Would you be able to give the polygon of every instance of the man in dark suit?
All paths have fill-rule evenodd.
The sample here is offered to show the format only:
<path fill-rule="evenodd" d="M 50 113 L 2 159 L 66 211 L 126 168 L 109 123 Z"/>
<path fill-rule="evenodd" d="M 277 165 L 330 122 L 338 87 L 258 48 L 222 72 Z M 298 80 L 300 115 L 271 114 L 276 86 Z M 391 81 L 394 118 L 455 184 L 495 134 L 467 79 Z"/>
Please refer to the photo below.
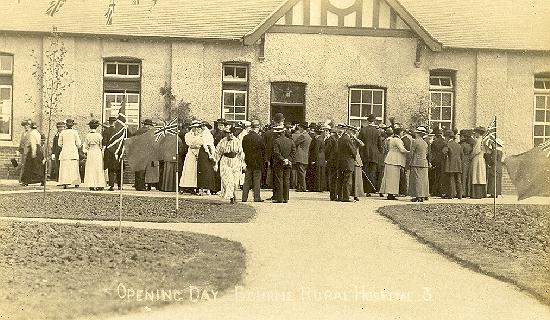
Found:
<path fill-rule="evenodd" d="M 284 127 L 285 117 L 280 113 L 276 113 L 273 117 L 273 121 L 271 128 L 267 130 L 264 134 L 265 147 L 264 162 L 264 170 L 269 171 L 266 175 L 266 183 L 268 186 L 273 185 L 274 172 L 273 163 L 273 144 L 276 137 L 273 129 L 275 127 Z M 272 200 L 275 195 L 275 191 L 273 189 L 273 196 L 267 200 Z M 271 179 L 268 179 L 270 175 Z"/>
<path fill-rule="evenodd" d="M 445 182 L 447 183 L 446 190 L 446 198 L 451 199 L 456 196 L 458 199 L 462 199 L 462 172 L 463 152 L 462 147 L 456 140 L 454 132 L 451 130 L 446 130 L 444 134 L 447 139 L 447 143 L 442 151 L 446 156 L 444 167 Z"/>
<path fill-rule="evenodd" d="M 274 184 L 274 192 L 273 203 L 287 203 L 289 199 L 290 179 L 290 171 L 296 152 L 296 147 L 291 139 L 284 134 L 285 128 L 280 126 L 274 128 L 274 134 L 279 135 L 273 142 L 273 152 Z"/>
<path fill-rule="evenodd" d="M 109 126 L 103 130 L 102 137 L 102 143 L 105 148 L 104 153 L 104 169 L 108 169 L 108 182 L 110 187 L 109 190 L 113 192 L 115 183 L 117 184 L 119 189 L 121 188 L 121 177 L 120 162 L 116 159 L 114 154 L 111 150 L 107 149 L 108 144 L 110 139 L 114 133 L 114 124 L 117 118 L 113 116 L 108 118 Z"/>
<path fill-rule="evenodd" d="M 338 200 L 342 202 L 354 202 L 356 201 L 350 198 L 352 183 L 352 175 L 355 169 L 355 157 L 357 150 L 351 139 L 351 134 L 352 128 L 345 126 L 343 134 L 338 140 L 338 181 L 337 185 L 338 195 Z"/>
<path fill-rule="evenodd" d="M 366 196 L 370 196 L 370 193 L 378 192 L 372 186 L 372 185 L 376 186 L 379 177 L 377 177 L 378 167 L 378 163 L 382 147 L 380 143 L 380 133 L 375 123 L 376 118 L 372 113 L 367 117 L 368 125 L 362 128 L 359 134 L 358 138 L 364 143 L 364 147 L 360 150 L 361 158 L 363 165 L 363 169 L 372 183 L 372 184 L 368 182 L 366 177 L 363 177 L 363 185 Z"/>
<path fill-rule="evenodd" d="M 260 190 L 261 172 L 264 160 L 265 147 L 263 138 L 258 134 L 260 126 L 259 120 L 253 120 L 251 123 L 251 127 L 249 133 L 245 135 L 242 141 L 242 145 L 245 156 L 246 169 L 245 178 L 242 195 L 242 202 L 247 202 L 249 190 L 251 186 L 253 188 L 254 200 L 256 202 L 263 202 L 260 196 Z"/>
<path fill-rule="evenodd" d="M 293 136 L 294 143 L 296 147 L 296 154 L 294 160 L 294 164 L 296 168 L 296 192 L 306 192 L 306 172 L 309 160 L 309 148 L 312 140 L 308 132 L 306 132 L 306 124 L 299 124 L 296 132 Z"/>
<path fill-rule="evenodd" d="M 445 163 L 445 156 L 443 153 L 443 149 L 446 147 L 447 143 L 441 134 L 442 133 L 438 126 L 433 129 L 434 139 L 430 146 L 430 151 L 432 168 L 430 168 L 429 183 L 430 181 L 430 194 L 433 196 L 443 196 L 445 192 L 444 188 L 442 185 L 443 180 L 442 175 Z"/>
<path fill-rule="evenodd" d="M 330 135 L 325 142 L 325 149 L 326 165 L 328 169 L 329 175 L 329 181 L 330 201 L 336 201 L 338 197 L 337 187 L 338 169 L 338 139 L 339 137 L 338 132 L 340 129 L 339 127 L 331 128 Z"/>
<path fill-rule="evenodd" d="M 61 150 L 61 148 L 58 143 L 59 135 L 62 130 L 65 129 L 65 123 L 63 122 L 57 122 L 57 130 L 58 130 L 54 136 L 52 146 L 51 152 L 52 154 L 52 166 L 51 171 L 50 178 L 56 180 L 57 182 L 59 175 L 59 168 L 60 162 L 59 157 Z"/>

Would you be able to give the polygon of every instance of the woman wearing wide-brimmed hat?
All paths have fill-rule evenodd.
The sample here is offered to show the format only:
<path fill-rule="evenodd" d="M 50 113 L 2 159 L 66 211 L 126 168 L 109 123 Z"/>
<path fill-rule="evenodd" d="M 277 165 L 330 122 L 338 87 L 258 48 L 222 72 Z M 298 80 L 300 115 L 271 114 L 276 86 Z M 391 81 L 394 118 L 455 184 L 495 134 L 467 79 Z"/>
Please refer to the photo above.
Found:
<path fill-rule="evenodd" d="M 388 194 L 387 199 L 390 200 L 396 200 L 395 196 L 399 194 L 399 187 L 400 183 L 401 169 L 405 167 L 406 163 L 406 157 L 409 151 L 405 149 L 404 144 L 400 137 L 402 129 L 397 127 L 393 128 L 393 136 L 387 140 L 388 153 L 385 159 L 385 165 L 383 177 L 379 192 L 382 194 Z"/>
<path fill-rule="evenodd" d="M 179 184 L 180 188 L 191 189 L 191 193 L 196 193 L 197 183 L 197 164 L 199 151 L 203 143 L 202 128 L 202 122 L 194 119 L 189 126 L 190 131 L 185 134 L 184 139 L 185 142 L 188 147 L 188 151 L 185 157 L 181 178 Z"/>
<path fill-rule="evenodd" d="M 59 178 L 59 183 L 66 188 L 70 185 L 79 186 L 81 182 L 81 179 L 79 169 L 79 149 L 82 144 L 77 130 L 73 129 L 76 124 L 74 120 L 68 118 L 65 123 L 66 127 L 59 135 L 58 143 L 61 148 L 61 151 L 59 157 L 60 161 Z"/>
<path fill-rule="evenodd" d="M 486 165 L 484 157 L 485 152 L 485 148 L 482 141 L 482 137 L 486 130 L 482 127 L 478 127 L 474 129 L 474 143 L 470 158 L 471 158 L 470 173 L 471 190 L 470 197 L 478 199 L 486 197 L 487 193 L 486 183 L 487 183 L 486 169 Z"/>
<path fill-rule="evenodd" d="M 225 127 L 226 137 L 219 142 L 214 153 L 214 158 L 216 162 L 219 161 L 219 167 L 221 179 L 221 196 L 226 199 L 230 200 L 231 204 L 236 202 L 236 191 L 239 187 L 240 175 L 241 175 L 244 162 L 244 154 L 241 142 L 235 135 L 238 129 L 234 127 Z"/>
<path fill-rule="evenodd" d="M 414 132 L 415 137 L 411 144 L 409 157 L 410 163 L 410 168 L 408 192 L 412 198 L 411 202 L 422 202 L 429 197 L 429 182 L 428 171 L 429 165 L 428 156 L 429 148 L 427 143 L 424 139 L 429 133 L 425 127 L 419 125 Z"/>
<path fill-rule="evenodd" d="M 83 143 L 83 152 L 87 154 L 85 168 L 84 185 L 90 188 L 90 190 L 103 190 L 106 185 L 103 163 L 103 157 L 101 148 L 102 142 L 102 135 L 95 130 L 100 126 L 100 121 L 93 119 L 88 124 L 90 128 L 90 132 L 85 137 Z"/>
<path fill-rule="evenodd" d="M 44 157 L 41 144 L 42 136 L 38 130 L 36 123 L 32 122 L 31 121 L 30 126 L 31 130 L 27 133 L 28 144 L 27 153 L 21 176 L 21 181 L 23 185 L 38 183 L 44 184 Z"/>

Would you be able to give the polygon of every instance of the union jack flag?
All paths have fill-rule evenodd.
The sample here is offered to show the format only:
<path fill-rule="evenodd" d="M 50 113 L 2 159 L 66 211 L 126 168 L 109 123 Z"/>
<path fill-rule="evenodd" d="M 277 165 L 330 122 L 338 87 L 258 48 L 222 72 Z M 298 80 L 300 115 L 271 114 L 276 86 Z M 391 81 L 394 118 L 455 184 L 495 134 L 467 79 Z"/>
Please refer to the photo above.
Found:
<path fill-rule="evenodd" d="M 108 8 L 107 11 L 104 16 L 105 16 L 107 20 L 106 23 L 108 25 L 112 25 L 113 16 L 115 5 L 116 5 L 115 0 L 111 0 L 113 1 L 110 3 Z"/>
<path fill-rule="evenodd" d="M 109 142 L 107 147 L 110 151 L 114 153 L 116 159 L 120 160 L 125 150 L 124 143 L 124 139 L 128 138 L 128 128 L 126 122 L 125 108 L 126 106 L 126 96 L 123 96 L 123 99 L 121 107 L 119 110 L 118 116 L 116 121 L 114 124 L 114 134 L 110 137 Z"/>
<path fill-rule="evenodd" d="M 483 142 L 484 140 L 486 144 L 492 143 L 496 143 L 496 134 L 497 126 L 496 117 L 495 115 L 493 119 L 487 128 L 486 132 L 482 138 Z"/>
<path fill-rule="evenodd" d="M 46 14 L 53 17 L 59 10 L 62 7 L 66 0 L 52 0 L 47 10 L 46 9 Z"/>
<path fill-rule="evenodd" d="M 177 117 L 175 118 L 169 122 L 163 121 L 163 125 L 162 126 L 158 126 L 154 127 L 157 128 L 154 133 L 155 135 L 155 141 L 157 142 L 168 134 L 175 135 L 177 134 L 178 123 L 178 119 Z"/>

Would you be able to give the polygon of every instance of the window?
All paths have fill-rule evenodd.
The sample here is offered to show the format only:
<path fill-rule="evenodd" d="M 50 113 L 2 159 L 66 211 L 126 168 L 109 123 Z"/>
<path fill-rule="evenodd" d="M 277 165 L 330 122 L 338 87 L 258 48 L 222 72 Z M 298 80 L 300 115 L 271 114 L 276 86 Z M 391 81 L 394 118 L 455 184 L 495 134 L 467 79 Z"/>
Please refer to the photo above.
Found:
<path fill-rule="evenodd" d="M 0 53 L 0 140 L 12 140 L 12 135 L 13 119 L 12 117 L 13 109 L 13 55 L 11 55 Z"/>
<path fill-rule="evenodd" d="M 385 93 L 384 89 L 378 88 L 362 88 L 358 87 L 349 89 L 349 104 L 348 108 L 349 120 L 349 124 L 356 127 L 362 127 L 368 125 L 367 118 L 370 114 L 372 114 L 377 117 L 384 117 Z"/>
<path fill-rule="evenodd" d="M 446 71 L 432 71 L 429 78 L 430 90 L 431 106 L 429 112 L 429 124 L 430 128 L 438 127 L 442 129 L 452 129 L 453 125 L 454 101 L 454 88 L 453 73 Z"/>
<path fill-rule="evenodd" d="M 243 64 L 226 63 L 222 65 L 222 118 L 223 118 L 229 121 L 242 121 L 247 120 L 248 90 L 248 66 Z"/>
<path fill-rule="evenodd" d="M 106 61 L 104 64 L 104 81 L 103 104 L 103 121 L 106 122 L 110 116 L 117 116 L 120 109 L 124 101 L 126 111 L 127 123 L 131 131 L 135 131 L 140 125 L 140 107 L 141 63 L 138 61 Z"/>
<path fill-rule="evenodd" d="M 546 78 L 536 77 L 534 83 L 534 115 L 533 138 L 534 147 L 550 139 L 550 77 Z"/>
<path fill-rule="evenodd" d="M 112 77 L 139 78 L 140 76 L 140 63 L 118 62 L 105 62 L 104 76 L 108 77 Z"/>
<path fill-rule="evenodd" d="M 271 117 L 277 113 L 281 113 L 285 116 L 285 120 L 291 123 L 299 123 L 305 121 L 305 83 L 289 82 L 274 82 L 271 86 Z"/>

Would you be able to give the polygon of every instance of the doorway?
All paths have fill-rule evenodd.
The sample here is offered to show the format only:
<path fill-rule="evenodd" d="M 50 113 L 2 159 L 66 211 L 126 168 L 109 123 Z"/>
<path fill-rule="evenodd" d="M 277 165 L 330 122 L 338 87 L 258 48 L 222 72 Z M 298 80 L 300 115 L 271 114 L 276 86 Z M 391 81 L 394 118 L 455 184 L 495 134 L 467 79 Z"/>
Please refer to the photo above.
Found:
<path fill-rule="evenodd" d="M 305 122 L 305 84 L 296 82 L 273 82 L 271 85 L 271 108 L 270 117 L 272 118 L 277 113 L 282 113 L 285 117 L 285 121 L 293 124 Z"/>

